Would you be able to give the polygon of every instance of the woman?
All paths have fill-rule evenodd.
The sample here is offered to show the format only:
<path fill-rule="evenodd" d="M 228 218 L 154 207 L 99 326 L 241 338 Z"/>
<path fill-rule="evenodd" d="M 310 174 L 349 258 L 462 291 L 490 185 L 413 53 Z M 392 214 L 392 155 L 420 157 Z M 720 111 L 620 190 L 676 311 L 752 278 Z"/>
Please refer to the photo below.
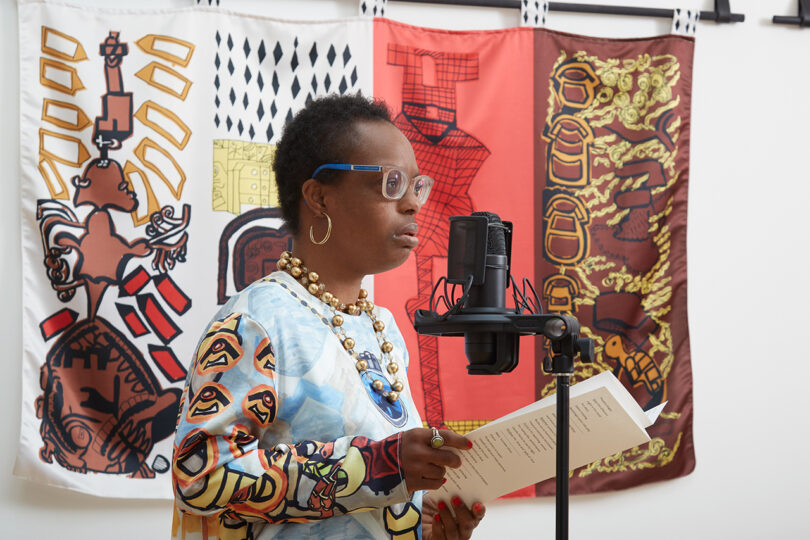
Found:
<path fill-rule="evenodd" d="M 449 431 L 423 428 L 404 375 L 408 359 L 403 339 L 389 311 L 372 304 L 361 286 L 362 277 L 399 267 L 418 243 L 416 217 L 434 181 L 419 174 L 412 147 L 392 122 L 386 106 L 358 96 L 332 96 L 311 102 L 288 124 L 276 150 L 274 165 L 284 219 L 293 234 L 293 254 L 285 253 L 274 272 L 237 294 L 221 309 L 198 346 L 181 406 L 173 467 L 176 504 L 173 538 L 420 538 L 446 539 L 467 538 L 485 513 L 481 503 L 468 508 L 456 497 L 451 501 L 433 501 L 421 491 L 441 487 L 446 467 L 459 467 L 461 454 L 472 445 L 468 439 Z"/>

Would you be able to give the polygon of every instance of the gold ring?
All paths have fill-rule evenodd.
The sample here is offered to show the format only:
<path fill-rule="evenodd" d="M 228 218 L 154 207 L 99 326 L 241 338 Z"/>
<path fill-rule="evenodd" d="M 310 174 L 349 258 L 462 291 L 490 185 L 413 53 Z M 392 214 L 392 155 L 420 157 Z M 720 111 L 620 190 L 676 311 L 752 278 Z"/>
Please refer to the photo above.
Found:
<path fill-rule="evenodd" d="M 433 434 L 430 440 L 430 446 L 435 449 L 441 448 L 445 442 L 444 438 L 440 435 L 438 429 L 434 427 L 431 428 Z"/>

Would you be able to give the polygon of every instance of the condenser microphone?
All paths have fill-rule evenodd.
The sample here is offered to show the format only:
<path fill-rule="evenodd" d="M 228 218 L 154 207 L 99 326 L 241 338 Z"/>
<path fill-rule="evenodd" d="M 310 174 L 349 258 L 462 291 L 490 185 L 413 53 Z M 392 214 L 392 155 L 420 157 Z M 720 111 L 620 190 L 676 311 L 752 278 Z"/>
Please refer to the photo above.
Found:
<path fill-rule="evenodd" d="M 591 339 L 579 338 L 579 324 L 573 317 L 559 314 L 543 314 L 534 287 L 528 284 L 531 295 L 526 294 L 526 279 L 523 292 L 516 291 L 510 274 L 511 262 L 512 222 L 502 222 L 498 215 L 490 212 L 476 212 L 469 216 L 455 216 L 450 218 L 447 276 L 440 279 L 436 284 L 430 300 L 430 310 L 419 309 L 414 312 L 414 327 L 419 334 L 438 336 L 464 337 L 468 374 L 496 374 L 512 371 L 518 363 L 519 335 L 542 335 L 551 340 L 554 354 L 572 357 L 580 353 L 587 363 L 593 356 L 593 345 Z M 506 308 L 506 289 L 512 283 L 515 308 Z M 435 299 L 437 290 L 443 281 L 445 286 L 443 295 Z M 441 314 L 435 310 L 442 302 L 449 308 Z M 456 299 L 455 288 L 460 285 L 464 292 Z M 447 284 L 453 285 L 453 292 L 448 293 Z"/>
<path fill-rule="evenodd" d="M 497 214 L 489 212 L 475 212 L 469 217 L 451 217 L 451 232 L 448 245 L 448 283 L 464 284 L 472 277 L 467 299 L 460 313 L 468 315 L 496 315 L 515 312 L 506 308 L 506 289 L 508 285 L 510 259 L 507 238 L 511 241 L 511 223 L 504 224 Z M 487 331 L 469 331 L 464 333 L 465 343 L 465 354 L 468 360 L 468 372 L 474 374 L 511 371 L 517 363 L 518 343 L 518 334 Z"/>

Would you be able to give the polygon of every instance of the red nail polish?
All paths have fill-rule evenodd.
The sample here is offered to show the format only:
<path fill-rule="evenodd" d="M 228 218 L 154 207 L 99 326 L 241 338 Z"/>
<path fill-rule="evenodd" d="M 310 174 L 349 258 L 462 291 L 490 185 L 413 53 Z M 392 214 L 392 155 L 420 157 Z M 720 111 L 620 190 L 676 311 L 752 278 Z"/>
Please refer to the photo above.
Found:
<path fill-rule="evenodd" d="M 480 513 L 482 509 L 482 505 L 479 503 L 475 503 L 473 506 L 473 511 L 477 513 Z"/>
<path fill-rule="evenodd" d="M 448 479 L 444 478 L 442 480 L 442 484 L 445 484 L 447 480 Z"/>
<path fill-rule="evenodd" d="M 441 511 L 447 510 L 446 509 L 447 507 L 444 501 L 439 501 L 437 505 L 438 509 Z"/>
<path fill-rule="evenodd" d="M 435 514 L 434 517 L 434 521 L 439 523 L 441 522 L 441 518 L 439 514 Z"/>
<path fill-rule="evenodd" d="M 468 439 L 467 444 L 467 448 L 470 449 L 474 446 L 473 445 L 472 441 L 469 441 Z"/>
<path fill-rule="evenodd" d="M 458 507 L 462 505 L 462 501 L 461 500 L 458 496 L 454 496 L 452 499 L 452 501 L 453 505 Z"/>

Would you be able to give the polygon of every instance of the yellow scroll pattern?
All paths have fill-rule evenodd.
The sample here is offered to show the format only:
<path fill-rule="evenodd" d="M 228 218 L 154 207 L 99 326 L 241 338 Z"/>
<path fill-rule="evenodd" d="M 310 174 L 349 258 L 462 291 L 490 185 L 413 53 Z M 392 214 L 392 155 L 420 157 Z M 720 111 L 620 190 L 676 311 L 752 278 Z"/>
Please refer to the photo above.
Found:
<path fill-rule="evenodd" d="M 608 129 L 598 130 L 599 135 L 588 141 L 591 168 L 587 182 L 578 187 L 568 183 L 568 193 L 583 203 L 592 219 L 607 217 L 606 226 L 616 226 L 630 211 L 618 208 L 612 199 L 616 193 L 640 188 L 649 179 L 644 174 L 622 179 L 614 173 L 626 163 L 636 160 L 652 159 L 660 163 L 666 182 L 651 188 L 651 196 L 660 195 L 672 187 L 680 175 L 675 166 L 678 138 L 683 119 L 674 112 L 681 101 L 674 91 L 680 79 L 680 64 L 675 56 L 642 54 L 634 58 L 601 58 L 581 51 L 571 55 L 562 51 L 552 69 L 552 74 L 567 61 L 589 65 L 600 83 L 588 105 L 571 114 L 576 120 L 593 129 L 621 124 L 623 134 L 630 134 L 631 142 Z M 659 258 L 645 274 L 633 274 L 626 266 L 594 250 L 575 265 L 558 266 L 560 274 L 574 277 L 581 287 L 574 301 L 575 310 L 592 309 L 597 297 L 604 292 L 627 292 L 642 295 L 642 308 L 658 325 L 657 333 L 650 336 L 647 354 L 658 359 L 661 376 L 666 380 L 673 366 L 673 344 L 670 324 L 665 317 L 671 309 L 672 288 L 670 267 L 671 233 L 666 219 L 673 209 L 671 196 L 662 206 L 663 210 L 651 214 L 648 220 L 650 237 L 659 251 Z M 596 472 L 618 472 L 663 466 L 670 462 L 680 446 L 681 432 L 670 449 L 662 439 L 655 438 L 647 445 L 636 447 L 593 463 L 577 471 L 577 476 L 584 477 Z M 588 327 L 582 327 L 581 334 L 595 341 L 595 359 L 592 365 L 578 364 L 572 382 L 583 380 L 599 372 L 613 369 L 605 355 L 606 338 Z M 546 120 L 550 127 L 559 116 L 564 104 L 551 81 Z M 556 391 L 553 378 L 540 393 L 544 396 Z M 652 132 L 663 136 L 646 137 Z M 663 115 L 673 116 L 661 122 Z M 669 146 L 661 141 L 669 139 Z"/>

